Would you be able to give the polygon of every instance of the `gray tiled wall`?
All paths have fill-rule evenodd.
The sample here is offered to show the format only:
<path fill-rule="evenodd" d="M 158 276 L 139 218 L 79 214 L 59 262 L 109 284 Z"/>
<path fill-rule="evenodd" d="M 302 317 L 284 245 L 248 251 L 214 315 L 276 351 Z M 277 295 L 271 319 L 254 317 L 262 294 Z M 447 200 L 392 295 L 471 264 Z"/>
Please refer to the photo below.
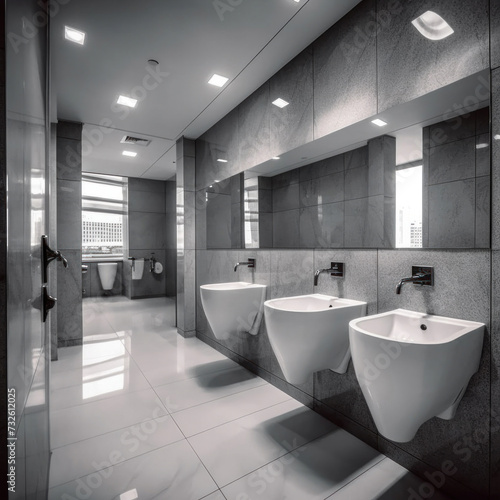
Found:
<path fill-rule="evenodd" d="M 57 290 L 58 300 L 56 308 L 57 312 L 58 347 L 82 344 L 82 276 L 81 267 L 82 261 L 81 168 L 81 142 L 82 124 L 78 123 L 59 121 L 57 128 L 57 152 L 56 156 L 57 172 L 57 242 L 58 248 L 68 260 L 68 269 L 58 266 L 57 275 Z"/>
<path fill-rule="evenodd" d="M 424 200 L 423 211 L 423 246 L 431 248 L 488 248 L 490 244 L 490 165 L 489 108 L 484 108 L 468 115 L 437 123 L 423 129 L 424 144 L 423 157 Z"/>
<path fill-rule="evenodd" d="M 163 267 L 163 271 L 159 274 L 149 271 L 150 263 L 146 260 L 142 278 L 138 280 L 132 280 L 131 271 L 131 261 L 125 260 L 123 266 L 123 291 L 131 299 L 169 295 L 174 295 L 176 278 L 175 267 L 175 256 L 174 251 L 176 238 L 175 229 L 175 183 L 136 178 L 128 178 L 128 256 L 149 259 L 153 256 Z"/>

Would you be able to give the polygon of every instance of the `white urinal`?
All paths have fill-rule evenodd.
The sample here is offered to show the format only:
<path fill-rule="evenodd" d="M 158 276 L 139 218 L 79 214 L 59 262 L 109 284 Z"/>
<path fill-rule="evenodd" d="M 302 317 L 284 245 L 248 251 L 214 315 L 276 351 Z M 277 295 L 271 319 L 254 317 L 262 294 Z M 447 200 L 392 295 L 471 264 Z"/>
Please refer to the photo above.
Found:
<path fill-rule="evenodd" d="M 118 263 L 114 262 L 115 263 L 98 263 L 98 271 L 102 286 L 103 290 L 112 290 L 114 282 L 116 277 Z"/>

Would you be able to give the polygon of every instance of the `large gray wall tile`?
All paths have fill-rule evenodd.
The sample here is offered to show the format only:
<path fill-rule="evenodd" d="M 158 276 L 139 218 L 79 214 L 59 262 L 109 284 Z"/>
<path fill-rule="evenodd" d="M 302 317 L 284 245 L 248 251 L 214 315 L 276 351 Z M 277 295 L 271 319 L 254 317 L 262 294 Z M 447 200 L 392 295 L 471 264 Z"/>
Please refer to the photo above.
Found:
<path fill-rule="evenodd" d="M 435 184 L 473 178 L 475 175 L 475 165 L 476 141 L 474 137 L 431 148 L 430 153 L 429 184 Z"/>
<path fill-rule="evenodd" d="M 231 248 L 231 195 L 218 194 L 214 196 L 209 195 L 207 202 L 206 215 L 206 241 L 207 249 L 226 248 Z"/>
<path fill-rule="evenodd" d="M 270 103 L 279 97 L 290 104 L 283 108 L 271 106 L 270 131 L 271 151 L 273 155 L 278 155 L 292 150 L 313 140 L 313 57 L 311 46 L 303 51 L 270 79 Z"/>
<path fill-rule="evenodd" d="M 379 113 L 398 104 L 408 102 L 418 97 L 480 71 L 489 66 L 489 45 L 488 0 L 438 0 L 413 1 L 401 3 L 390 0 L 377 0 L 378 12 L 384 11 L 388 12 L 391 5 L 396 7 L 393 14 L 389 16 L 390 22 L 382 23 L 377 38 L 378 110 Z M 431 10 L 441 15 L 454 29 L 454 35 L 437 42 L 429 40 L 421 35 L 410 22 L 428 10 Z"/>
<path fill-rule="evenodd" d="M 299 209 L 273 213 L 273 248 L 298 248 L 300 244 L 299 237 Z"/>
<path fill-rule="evenodd" d="M 300 203 L 301 207 L 305 207 L 343 201 L 344 199 L 344 172 L 334 173 L 323 177 L 316 178 L 300 182 Z"/>
<path fill-rule="evenodd" d="M 166 212 L 165 191 L 136 191 L 129 188 L 128 195 L 129 212 L 165 213 Z M 153 181 L 159 184 L 165 184 L 161 181 Z"/>
<path fill-rule="evenodd" d="M 299 218 L 300 248 L 336 248 L 344 246 L 344 202 L 338 202 L 308 207 L 300 209 Z"/>
<path fill-rule="evenodd" d="M 238 119 L 240 139 L 239 144 L 239 165 L 238 172 L 259 164 L 271 158 L 270 131 L 270 109 L 271 103 L 269 99 L 270 93 L 269 82 L 267 82 L 244 101 L 238 108 Z"/>
<path fill-rule="evenodd" d="M 76 140 L 58 137 L 57 138 L 57 153 L 56 157 L 57 165 L 57 178 L 69 180 L 81 181 L 82 167 L 82 161 L 81 140 Z"/>
<path fill-rule="evenodd" d="M 300 202 L 299 188 L 299 184 L 294 183 L 288 186 L 277 188 L 273 190 L 273 194 L 272 203 L 274 212 L 278 212 L 295 209 L 299 208 Z"/>
<path fill-rule="evenodd" d="M 304 166 L 299 169 L 300 182 L 306 181 L 333 174 L 343 172 L 344 170 L 344 156 L 346 155 L 341 154 Z"/>
<path fill-rule="evenodd" d="M 280 250 L 271 252 L 271 298 L 276 298 L 290 296 L 307 294 L 313 292 L 314 263 L 313 250 Z"/>
<path fill-rule="evenodd" d="M 129 212 L 129 248 L 141 249 L 145 250 L 157 248 L 164 248 L 166 243 L 165 238 L 165 218 L 164 214 L 136 212 Z"/>
<path fill-rule="evenodd" d="M 430 215 L 428 225 L 430 248 L 474 248 L 475 242 L 475 179 L 465 180 L 434 185 L 428 188 L 429 211 Z"/>
<path fill-rule="evenodd" d="M 314 138 L 317 139 L 377 113 L 376 78 L 376 37 L 373 31 L 366 36 L 365 29 L 368 23 L 372 23 L 372 12 L 376 12 L 376 1 L 366 0 L 357 6 L 316 41 L 313 46 L 314 52 Z"/>

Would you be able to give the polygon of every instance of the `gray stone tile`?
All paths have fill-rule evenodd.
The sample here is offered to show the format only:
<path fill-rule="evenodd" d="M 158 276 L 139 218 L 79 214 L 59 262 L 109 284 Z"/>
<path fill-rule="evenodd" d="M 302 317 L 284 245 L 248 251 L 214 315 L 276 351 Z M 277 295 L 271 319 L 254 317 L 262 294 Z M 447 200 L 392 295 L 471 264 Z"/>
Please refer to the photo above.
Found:
<path fill-rule="evenodd" d="M 377 37 L 378 109 L 379 113 L 394 106 L 411 100 L 489 67 L 488 0 L 480 0 L 476 2 L 453 0 L 438 3 L 429 1 L 405 3 L 403 8 L 402 4 L 387 0 L 378 0 L 378 12 L 388 11 L 390 21 L 380 25 Z M 432 10 L 440 14 L 455 30 L 453 35 L 437 43 L 431 43 L 416 30 L 410 22 L 427 10 Z M 390 15 L 390 6 L 395 6 L 394 12 Z"/>
<path fill-rule="evenodd" d="M 273 191 L 270 189 L 260 189 L 259 187 L 258 194 L 258 209 L 259 213 L 273 213 Z"/>
<path fill-rule="evenodd" d="M 271 298 L 275 298 L 313 293 L 313 285 L 314 271 L 313 266 L 314 262 L 313 255 L 313 250 L 281 250 L 271 252 Z"/>
<path fill-rule="evenodd" d="M 379 196 L 371 197 L 345 201 L 345 225 L 344 244 L 346 248 L 393 248 L 395 235 L 394 222 L 395 217 L 394 198 Z"/>
<path fill-rule="evenodd" d="M 280 188 L 286 187 L 300 182 L 300 174 L 299 176 L 300 169 L 294 169 L 271 177 L 272 183 L 272 189 L 274 190 Z"/>
<path fill-rule="evenodd" d="M 490 138 L 489 134 L 482 134 L 476 137 L 476 177 L 483 176 L 489 176 L 491 171 L 490 152 L 491 152 L 489 142 L 490 144 Z M 483 145 L 487 145 L 486 147 L 482 147 Z"/>
<path fill-rule="evenodd" d="M 385 135 L 376 138 L 369 141 L 368 146 L 369 165 L 368 182 L 368 195 L 371 196 L 383 195 L 393 197 L 395 196 L 395 176 L 396 154 L 396 141 L 394 137 Z"/>
<path fill-rule="evenodd" d="M 429 167 L 429 184 L 431 185 L 446 182 L 474 178 L 475 174 L 475 155 L 476 151 L 475 144 L 475 137 L 470 138 L 454 142 L 431 148 L 429 158 L 430 162 Z"/>
<path fill-rule="evenodd" d="M 64 254 L 68 261 L 68 268 L 59 267 L 57 281 L 58 300 L 56 308 L 58 327 L 58 346 L 65 346 L 70 341 L 76 345 L 82 343 L 82 274 L 81 269 L 82 255 L 81 250 L 66 250 Z"/>
<path fill-rule="evenodd" d="M 271 150 L 273 155 L 278 155 L 292 150 L 313 140 L 313 63 L 312 48 L 310 47 L 303 51 L 274 75 L 270 80 L 270 103 L 280 97 L 290 104 L 283 108 L 271 106 L 270 129 Z"/>
<path fill-rule="evenodd" d="M 273 189 L 273 195 L 272 200 L 273 208 L 273 212 L 277 212 L 286 211 L 294 209 L 298 209 L 300 205 L 300 191 L 299 184 L 289 184 L 291 185 Z"/>
<path fill-rule="evenodd" d="M 344 202 L 319 205 L 300 209 L 299 219 L 300 239 L 300 248 L 336 248 L 344 246 Z"/>
<path fill-rule="evenodd" d="M 476 136 L 483 134 L 489 134 L 490 128 L 490 111 L 488 103 L 486 106 L 473 113 L 475 117 L 476 121 Z"/>
<path fill-rule="evenodd" d="M 82 138 L 82 127 L 83 127 L 82 123 L 59 120 L 57 124 L 57 136 L 63 138 L 77 140 L 81 142 Z"/>
<path fill-rule="evenodd" d="M 160 191 L 139 191 L 128 189 L 128 197 L 129 211 L 134 212 L 165 213 L 166 209 L 166 204 L 165 193 Z M 160 184 L 165 184 L 161 181 L 154 181 Z"/>
<path fill-rule="evenodd" d="M 318 285 L 315 288 L 315 293 L 320 293 L 333 296 L 363 301 L 367 302 L 367 314 L 377 314 L 377 250 L 356 250 L 332 249 L 330 250 L 316 250 L 314 253 L 314 269 L 321 269 L 329 268 L 331 262 L 343 262 L 345 265 L 345 277 L 341 279 L 334 278 L 326 273 L 321 274 L 318 281 Z"/>
<path fill-rule="evenodd" d="M 306 207 L 337 202 L 344 200 L 344 172 L 341 172 L 300 182 L 300 207 Z"/>
<path fill-rule="evenodd" d="M 129 212 L 129 247 L 133 248 L 146 250 L 154 248 L 164 248 L 166 243 L 165 238 L 165 218 L 164 214 L 136 212 Z"/>
<path fill-rule="evenodd" d="M 81 182 L 82 168 L 82 157 L 81 142 L 76 140 L 57 137 L 57 152 L 56 156 L 57 168 L 57 178 L 61 179 L 79 181 Z"/>
<path fill-rule="evenodd" d="M 184 157 L 195 157 L 196 153 L 196 141 L 183 137 L 177 140 L 176 147 L 176 159 Z"/>
<path fill-rule="evenodd" d="M 423 148 L 430 148 L 473 137 L 476 135 L 476 113 L 470 113 L 448 120 L 442 121 L 424 128 L 427 132 L 427 134 L 423 136 L 429 140 L 424 139 Z"/>
<path fill-rule="evenodd" d="M 491 350 L 491 392 L 492 396 L 491 403 L 491 445 L 490 482 L 491 491 L 495 500 L 499 497 L 500 486 L 500 399 L 498 396 L 500 393 L 500 379 L 499 375 L 500 371 L 500 251 L 496 250 L 492 252 L 492 288 L 491 292 L 492 300 Z"/>
<path fill-rule="evenodd" d="M 358 5 L 313 43 L 314 55 L 314 139 L 319 138 L 376 114 L 377 110 L 376 81 L 376 37 L 374 32 L 366 34 L 367 23 L 373 23 L 371 13 L 376 11 L 376 1 L 366 0 Z"/>
<path fill-rule="evenodd" d="M 238 114 L 239 132 L 241 140 L 239 142 L 239 166 L 238 171 L 241 171 L 264 162 L 271 158 L 270 131 L 270 99 L 269 82 L 267 82 L 244 101 L 238 108 Z"/>
<path fill-rule="evenodd" d="M 340 154 L 305 166 L 299 169 L 300 182 L 308 181 L 329 175 L 339 173 L 344 171 L 344 155 Z"/>
<path fill-rule="evenodd" d="M 475 248 L 490 248 L 490 211 L 491 207 L 490 198 L 490 176 L 485 176 L 476 178 L 475 209 Z"/>
<path fill-rule="evenodd" d="M 361 198 L 365 198 L 368 196 L 369 168 L 367 165 L 362 167 L 346 169 L 345 176 L 345 200 L 353 200 Z"/>
<path fill-rule="evenodd" d="M 346 171 L 353 168 L 357 168 L 361 167 L 368 166 L 369 162 L 368 157 L 368 146 L 364 146 L 359 148 L 358 148 L 345 153 L 344 155 L 345 169 Z"/>
<path fill-rule="evenodd" d="M 273 248 L 299 248 L 299 209 L 273 213 Z"/>
<path fill-rule="evenodd" d="M 494 139 L 492 145 L 492 162 L 491 171 L 492 193 L 491 201 L 492 233 L 492 249 L 500 249 L 500 140 Z M 492 137 L 500 136 L 500 69 L 496 69 L 492 73 Z"/>
<path fill-rule="evenodd" d="M 231 248 L 231 195 L 218 194 L 214 196 L 210 196 L 207 202 L 206 217 L 206 241 L 207 249 L 226 248 Z"/>
<path fill-rule="evenodd" d="M 429 238 L 428 244 L 429 248 L 474 248 L 475 242 L 475 179 L 458 181 L 440 184 L 428 187 L 429 211 L 429 220 L 428 224 Z"/>
<path fill-rule="evenodd" d="M 378 255 L 378 311 L 383 312 L 400 307 L 417 311 L 487 323 L 489 322 L 489 275 L 490 271 L 489 252 L 485 250 L 379 250 Z M 399 295 L 395 294 L 396 286 L 400 279 L 411 275 L 411 265 L 425 265 L 434 267 L 435 282 L 433 287 L 421 287 L 405 283 Z"/>
<path fill-rule="evenodd" d="M 273 248 L 273 213 L 264 213 L 259 215 L 259 248 Z"/>
<path fill-rule="evenodd" d="M 130 177 L 128 180 L 128 185 L 129 197 L 130 194 L 134 195 L 140 192 L 160 194 L 165 194 L 165 182 L 156 180 L 147 179 Z"/>
<path fill-rule="evenodd" d="M 82 222 L 81 180 L 77 181 L 65 180 L 59 179 L 57 183 L 57 210 L 58 218 L 57 222 L 58 236 L 58 245 L 59 249 L 81 250 L 82 246 Z"/>
<path fill-rule="evenodd" d="M 500 4 L 494 0 L 490 2 L 490 23 L 491 51 L 491 69 L 500 67 Z"/>
<path fill-rule="evenodd" d="M 215 134 L 216 140 L 215 144 L 211 143 L 210 146 L 213 150 L 212 155 L 216 161 L 218 158 L 225 159 L 229 162 L 225 164 L 218 163 L 223 166 L 227 167 L 228 175 L 222 175 L 217 179 L 223 179 L 233 175 L 241 171 L 240 165 L 240 152 L 239 148 L 241 140 L 239 129 L 239 115 L 238 108 L 235 108 L 221 119 L 215 126 Z"/>

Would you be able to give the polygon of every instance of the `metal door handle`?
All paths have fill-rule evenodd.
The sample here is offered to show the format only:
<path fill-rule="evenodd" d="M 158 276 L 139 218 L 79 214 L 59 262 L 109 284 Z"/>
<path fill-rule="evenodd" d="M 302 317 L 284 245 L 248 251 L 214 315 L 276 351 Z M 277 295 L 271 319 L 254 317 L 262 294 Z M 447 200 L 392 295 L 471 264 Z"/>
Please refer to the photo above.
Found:
<path fill-rule="evenodd" d="M 46 322 L 47 317 L 49 310 L 53 308 L 56 305 L 57 299 L 49 295 L 48 290 L 46 285 L 42 285 L 42 314 L 43 322 Z"/>
<path fill-rule="evenodd" d="M 56 260 L 56 259 L 62 262 L 65 268 L 69 267 L 68 266 L 68 262 L 67 260 L 60 251 L 51 249 L 48 244 L 48 239 L 47 235 L 42 235 L 42 241 L 41 245 L 42 249 L 42 282 L 43 284 L 47 283 L 47 279 L 48 275 L 47 268 L 51 261 Z"/>

